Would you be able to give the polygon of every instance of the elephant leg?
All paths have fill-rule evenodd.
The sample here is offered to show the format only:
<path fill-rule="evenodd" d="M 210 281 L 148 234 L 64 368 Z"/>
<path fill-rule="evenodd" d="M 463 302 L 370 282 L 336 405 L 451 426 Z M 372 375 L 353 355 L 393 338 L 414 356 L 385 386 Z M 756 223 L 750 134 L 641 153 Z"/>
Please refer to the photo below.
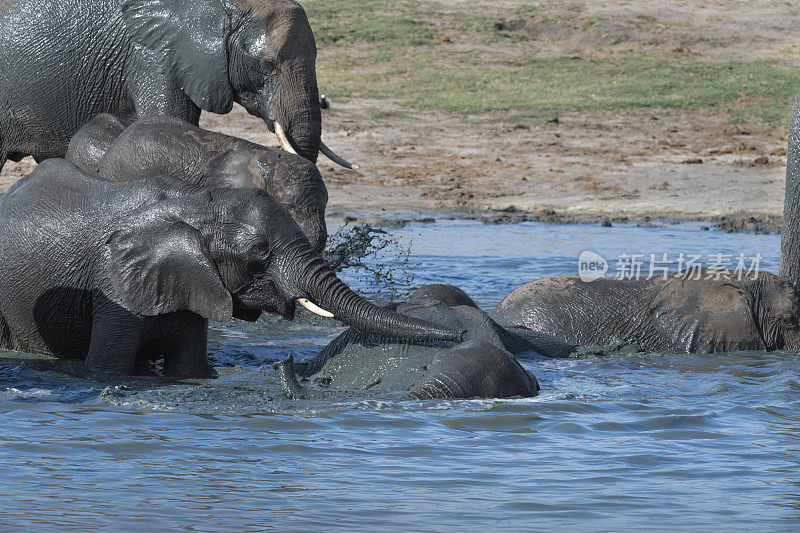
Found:
<path fill-rule="evenodd" d="M 307 399 L 308 395 L 297 379 L 295 372 L 293 356 L 289 355 L 285 360 L 277 362 L 272 365 L 277 374 L 283 391 L 287 398 L 292 399 Z"/>
<path fill-rule="evenodd" d="M 166 350 L 165 366 L 164 370 L 166 375 L 175 377 L 196 378 L 206 378 L 213 375 L 213 370 L 207 359 L 207 321 L 198 315 L 187 312 L 180 312 L 166 322 L 172 332 L 164 347 L 171 347 Z"/>
<path fill-rule="evenodd" d="M 142 319 L 124 310 L 103 309 L 99 314 L 96 310 L 92 325 L 92 329 L 89 350 L 84 363 L 92 373 L 105 374 L 119 374 L 130 375 L 133 371 L 136 361 L 137 354 L 142 343 L 144 327 Z"/>

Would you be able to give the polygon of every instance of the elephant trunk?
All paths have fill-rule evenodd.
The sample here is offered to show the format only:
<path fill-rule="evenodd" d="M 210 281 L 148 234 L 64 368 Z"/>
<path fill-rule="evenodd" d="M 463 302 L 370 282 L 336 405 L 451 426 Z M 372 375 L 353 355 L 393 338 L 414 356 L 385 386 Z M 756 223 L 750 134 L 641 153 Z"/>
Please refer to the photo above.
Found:
<path fill-rule="evenodd" d="M 784 215 L 784 223 L 781 240 L 781 258 L 779 272 L 780 276 L 790 281 L 796 289 L 800 289 L 800 91 L 793 102 L 788 140 L 788 151 L 785 190 Z"/>
<path fill-rule="evenodd" d="M 298 223 L 299 226 L 308 239 L 314 249 L 320 253 L 324 250 L 328 236 L 327 229 L 324 217 L 324 211 L 320 213 L 319 211 L 315 212 L 313 208 L 307 208 L 301 211 L 301 215 L 297 217 L 301 219 Z"/>
<path fill-rule="evenodd" d="M 284 276 L 298 290 L 305 294 L 312 302 L 330 312 L 339 320 L 364 332 L 411 342 L 421 342 L 442 340 L 459 342 L 462 334 L 457 331 L 393 312 L 370 303 L 359 296 L 340 280 L 318 255 L 309 250 L 296 255 L 284 270 Z"/>
<path fill-rule="evenodd" d="M 272 112 L 261 116 L 272 116 L 274 123 L 274 131 L 278 136 L 284 150 L 291 151 L 298 154 L 312 162 L 316 163 L 321 143 L 321 114 L 317 84 L 313 68 L 299 66 L 294 68 L 288 67 L 283 76 L 284 80 L 270 102 Z"/>

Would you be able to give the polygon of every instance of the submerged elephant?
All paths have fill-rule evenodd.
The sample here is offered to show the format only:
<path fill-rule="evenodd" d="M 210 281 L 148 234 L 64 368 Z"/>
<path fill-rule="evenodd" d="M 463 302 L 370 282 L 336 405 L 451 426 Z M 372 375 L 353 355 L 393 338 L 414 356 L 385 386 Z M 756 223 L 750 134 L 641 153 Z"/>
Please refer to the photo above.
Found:
<path fill-rule="evenodd" d="M 424 287 L 414 292 L 406 302 L 392 306 L 400 314 L 435 323 L 457 330 L 464 330 L 462 343 L 442 342 L 414 345 L 364 333 L 351 328 L 335 339 L 308 363 L 295 364 L 291 359 L 275 365 L 287 394 L 291 397 L 304 397 L 327 390 L 367 390 L 377 393 L 402 392 L 412 399 L 532 396 L 538 393 L 539 385 L 535 378 L 520 365 L 512 354 L 568 355 L 573 348 L 544 337 L 520 330 L 510 331 L 499 326 L 477 307 L 469 297 L 456 287 L 438 284 Z M 295 378 L 295 373 L 314 386 L 306 390 Z"/>
<path fill-rule="evenodd" d="M 94 372 L 132 373 L 138 365 L 163 355 L 167 375 L 204 376 L 210 373 L 206 355 L 207 319 L 226 321 L 232 316 L 255 321 L 263 310 L 292 318 L 295 300 L 322 313 L 320 305 L 345 323 L 373 333 L 413 340 L 460 340 L 459 332 L 395 313 L 364 301 L 339 280 L 319 256 L 286 211 L 265 192 L 257 189 L 207 189 L 167 177 L 116 183 L 87 175 L 66 160 L 54 159 L 43 162 L 33 173 L 19 181 L 0 199 L 0 333 L 0 347 L 45 354 L 67 359 L 83 359 Z"/>
<path fill-rule="evenodd" d="M 708 279 L 705 269 L 667 278 L 648 278 L 640 280 L 599 279 L 587 282 L 575 277 L 558 277 L 542 279 L 528 283 L 510 293 L 491 314 L 494 320 L 506 327 L 519 326 L 554 336 L 561 341 L 579 346 L 596 345 L 631 344 L 644 351 L 703 353 L 755 350 L 800 349 L 800 332 L 797 321 L 800 311 L 798 294 L 789 281 L 769 273 L 759 273 L 756 279 Z"/>
<path fill-rule="evenodd" d="M 101 114 L 80 129 L 70 142 L 66 157 L 87 172 L 99 174 L 103 178 L 116 181 L 125 181 L 165 175 L 207 187 L 260 188 L 266 191 L 288 211 L 318 251 L 324 248 L 327 237 L 325 211 L 328 198 L 326 187 L 316 166 L 302 157 L 283 151 L 269 149 L 242 139 L 202 129 L 174 117 L 158 116 L 139 119 L 126 128 L 111 115 Z"/>
<path fill-rule="evenodd" d="M 321 143 L 321 117 L 316 75 L 316 43 L 304 11 L 296 1 L 283 0 L 5 0 L 0 19 L 0 143 L 0 169 L 7 158 L 16 161 L 29 154 L 38 161 L 64 155 L 71 136 L 93 117 L 106 111 L 128 122 L 138 117 L 167 114 L 197 125 L 201 110 L 222 114 L 229 112 L 236 101 L 251 114 L 260 117 L 278 136 L 282 146 L 315 163 L 319 150 L 341 164 L 347 164 Z"/>

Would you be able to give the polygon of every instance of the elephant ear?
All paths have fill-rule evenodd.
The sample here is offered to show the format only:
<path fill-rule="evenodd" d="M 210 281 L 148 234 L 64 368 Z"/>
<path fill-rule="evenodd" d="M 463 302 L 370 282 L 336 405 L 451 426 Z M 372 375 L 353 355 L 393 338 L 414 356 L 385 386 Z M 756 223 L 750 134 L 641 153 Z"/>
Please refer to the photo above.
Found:
<path fill-rule="evenodd" d="M 165 72 L 174 75 L 186 94 L 201 109 L 221 114 L 230 112 L 233 102 L 233 91 L 229 81 L 226 42 L 230 29 L 230 19 L 222 0 L 124 0 L 122 4 L 122 17 L 132 41 L 153 52 L 164 64 Z"/>
<path fill-rule="evenodd" d="M 689 353 L 705 353 L 764 349 L 764 343 L 754 318 L 752 295 L 738 283 L 731 281 L 704 279 L 697 280 L 674 277 L 667 281 L 654 299 L 648 311 L 652 323 L 663 338 Z"/>
<path fill-rule="evenodd" d="M 209 258 L 204 248 L 199 232 L 172 209 L 175 203 L 194 198 L 183 197 L 161 202 L 152 207 L 132 214 L 125 218 L 107 240 L 109 277 L 112 285 L 123 305 L 137 314 L 151 316 L 184 310 L 188 310 L 215 321 L 226 321 L 230 319 L 233 309 L 231 296 L 222 281 L 215 265 Z M 193 202 L 188 202 L 190 208 L 198 208 Z M 208 193 L 200 193 L 205 196 L 210 200 Z"/>

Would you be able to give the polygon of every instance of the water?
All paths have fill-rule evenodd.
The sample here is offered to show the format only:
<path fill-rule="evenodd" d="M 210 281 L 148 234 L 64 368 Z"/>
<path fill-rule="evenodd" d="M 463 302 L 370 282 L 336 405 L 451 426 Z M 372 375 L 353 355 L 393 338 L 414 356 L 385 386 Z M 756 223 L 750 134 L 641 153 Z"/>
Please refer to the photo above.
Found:
<path fill-rule="evenodd" d="M 255 324 L 235 323 L 215 328 L 210 349 L 221 373 L 218 379 L 183 383 L 142 379 L 99 382 L 11 365 L 0 366 L 0 529 L 124 531 L 145 529 L 206 531 L 321 530 L 546 530 L 559 527 L 572 531 L 643 530 L 796 530 L 800 525 L 800 361 L 799 355 L 756 353 L 707 356 L 620 355 L 607 358 L 523 362 L 542 384 L 542 394 L 531 399 L 409 402 L 353 394 L 315 402 L 280 399 L 269 363 L 293 352 L 299 359 L 313 354 L 341 330 L 329 321 L 304 318 L 291 324 L 269 319 Z M 488 226 L 464 221 L 408 226 L 393 232 L 403 243 L 413 239 L 413 261 L 418 263 L 416 284 L 446 282 L 458 284 L 489 310 L 520 283 L 544 276 L 577 273 L 577 256 L 587 248 L 611 260 L 621 253 L 762 255 L 760 267 L 777 270 L 779 237 L 702 232 L 696 224 L 653 228 L 538 225 Z"/>

